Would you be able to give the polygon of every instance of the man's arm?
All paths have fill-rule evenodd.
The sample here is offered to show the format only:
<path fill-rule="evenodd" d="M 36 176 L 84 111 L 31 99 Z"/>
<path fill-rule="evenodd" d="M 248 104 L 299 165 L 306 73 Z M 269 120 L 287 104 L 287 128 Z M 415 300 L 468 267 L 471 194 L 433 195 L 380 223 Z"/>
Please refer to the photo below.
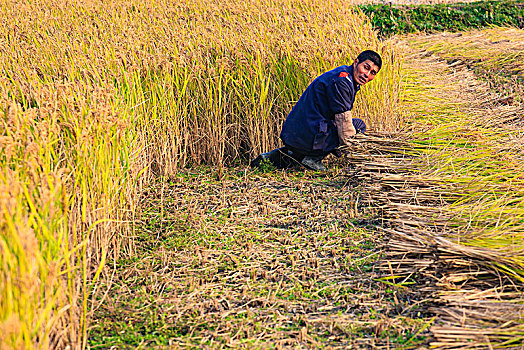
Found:
<path fill-rule="evenodd" d="M 351 110 L 346 112 L 335 114 L 335 122 L 337 129 L 341 148 L 348 147 L 350 145 L 350 141 L 349 141 L 352 136 L 356 135 L 357 132 L 352 122 Z"/>

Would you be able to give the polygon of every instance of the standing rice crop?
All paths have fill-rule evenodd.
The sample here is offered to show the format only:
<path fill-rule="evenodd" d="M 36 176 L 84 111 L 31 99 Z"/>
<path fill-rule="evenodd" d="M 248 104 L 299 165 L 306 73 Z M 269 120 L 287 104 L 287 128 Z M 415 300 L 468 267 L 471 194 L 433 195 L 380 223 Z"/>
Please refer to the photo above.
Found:
<path fill-rule="evenodd" d="M 128 106 L 136 106 L 132 114 L 140 115 L 138 123 L 141 129 L 147 129 L 148 161 L 156 165 L 162 173 L 169 174 L 181 166 L 204 163 L 218 165 L 229 163 L 242 157 L 251 157 L 278 145 L 278 133 L 284 118 L 309 82 L 319 74 L 340 64 L 350 64 L 361 50 L 372 48 L 382 53 L 385 62 L 383 70 L 373 84 L 362 91 L 357 102 L 356 114 L 364 118 L 376 129 L 391 129 L 399 126 L 400 70 L 402 62 L 400 54 L 387 43 L 379 41 L 367 18 L 338 1 L 251 1 L 242 5 L 226 2 L 219 5 L 211 1 L 179 2 L 176 9 L 166 15 L 162 8 L 135 9 L 134 13 L 120 12 L 115 21 L 144 23 L 153 13 L 165 20 L 149 23 L 143 36 L 157 38 L 149 43 L 136 39 L 142 46 L 137 56 L 148 57 L 132 63 L 141 69 L 126 72 L 123 99 Z M 127 56 L 123 61 L 136 61 L 134 56 Z"/>
<path fill-rule="evenodd" d="M 180 167 L 198 164 L 229 164 L 276 146 L 281 122 L 308 83 L 320 73 L 341 64 L 349 64 L 359 51 L 370 48 L 381 52 L 385 64 L 378 78 L 361 92 L 355 114 L 366 119 L 373 129 L 391 129 L 399 126 L 401 56 L 389 43 L 379 41 L 367 18 L 339 0 L 217 2 L 209 0 L 187 1 L 117 2 L 45 0 L 20 3 L 8 0 L 0 3 L 0 109 L 2 113 L 2 128 L 0 132 L 0 314 L 1 348 L 85 347 L 90 312 L 102 297 L 100 281 L 107 261 L 115 262 L 122 249 L 133 254 L 132 220 L 136 194 L 151 173 L 172 174 Z"/>

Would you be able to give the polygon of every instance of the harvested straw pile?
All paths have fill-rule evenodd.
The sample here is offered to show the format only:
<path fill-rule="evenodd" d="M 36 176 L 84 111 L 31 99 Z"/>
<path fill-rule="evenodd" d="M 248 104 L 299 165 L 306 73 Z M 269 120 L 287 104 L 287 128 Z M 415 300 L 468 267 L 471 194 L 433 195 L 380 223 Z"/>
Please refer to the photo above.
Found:
<path fill-rule="evenodd" d="M 507 347 L 521 345 L 524 340 L 523 307 L 524 255 L 524 227 L 521 222 L 524 214 L 524 180 L 521 174 L 523 164 L 522 151 L 512 146 L 523 143 L 523 135 L 514 129 L 514 123 L 520 124 L 521 108 L 519 104 L 509 106 L 498 103 L 500 96 L 490 91 L 485 83 L 478 82 L 469 71 L 449 65 L 423 52 L 412 56 L 411 77 L 407 93 L 411 111 L 424 116 L 418 118 L 409 137 L 403 140 L 373 136 L 355 140 L 355 152 L 349 157 L 354 166 L 348 173 L 352 177 L 368 184 L 370 199 L 379 200 L 386 224 L 383 229 L 391 238 L 385 245 L 387 256 L 381 268 L 391 283 L 401 286 L 413 280 L 417 282 L 417 290 L 435 300 L 435 306 L 429 310 L 439 317 L 431 329 L 434 337 L 431 346 L 441 349 Z"/>

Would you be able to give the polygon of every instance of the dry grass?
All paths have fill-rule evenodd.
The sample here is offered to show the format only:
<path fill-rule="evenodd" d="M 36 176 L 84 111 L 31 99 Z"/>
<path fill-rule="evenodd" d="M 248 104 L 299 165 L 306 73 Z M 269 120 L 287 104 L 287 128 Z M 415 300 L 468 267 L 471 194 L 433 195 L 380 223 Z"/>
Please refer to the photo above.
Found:
<path fill-rule="evenodd" d="M 406 38 L 407 42 L 416 47 L 427 50 L 428 53 L 433 53 L 446 60 L 456 68 L 463 66 L 473 69 L 479 79 L 488 82 L 490 88 L 500 93 L 499 103 L 510 104 L 516 99 L 519 103 L 523 103 L 524 89 L 524 30 L 513 28 L 492 28 L 458 33 L 441 33 L 429 35 L 411 35 Z M 492 103 L 496 101 L 487 101 Z"/>
<path fill-rule="evenodd" d="M 238 170 L 225 172 L 205 170 L 180 173 L 168 183 L 160 183 L 148 189 L 141 204 L 144 214 L 140 227 L 141 251 L 137 256 L 120 262 L 114 289 L 97 312 L 90 339 L 92 348 L 172 347 L 241 348 L 413 348 L 425 340 L 429 318 L 424 320 L 424 304 L 417 293 L 389 285 L 387 277 L 375 272 L 375 262 L 383 254 L 376 246 L 382 240 L 376 227 L 377 217 L 362 198 L 364 190 L 339 170 L 324 174 L 275 172 L 269 175 Z"/>

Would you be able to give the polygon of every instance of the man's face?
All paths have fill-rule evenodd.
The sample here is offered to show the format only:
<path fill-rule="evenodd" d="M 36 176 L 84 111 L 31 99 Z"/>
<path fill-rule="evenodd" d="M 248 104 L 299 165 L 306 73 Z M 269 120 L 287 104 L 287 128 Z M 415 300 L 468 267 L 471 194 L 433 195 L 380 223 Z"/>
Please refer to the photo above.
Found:
<path fill-rule="evenodd" d="M 359 85 L 363 85 L 369 82 L 374 79 L 379 70 L 378 66 L 368 59 L 360 63 L 357 58 L 354 63 L 353 74 L 353 78 Z"/>

